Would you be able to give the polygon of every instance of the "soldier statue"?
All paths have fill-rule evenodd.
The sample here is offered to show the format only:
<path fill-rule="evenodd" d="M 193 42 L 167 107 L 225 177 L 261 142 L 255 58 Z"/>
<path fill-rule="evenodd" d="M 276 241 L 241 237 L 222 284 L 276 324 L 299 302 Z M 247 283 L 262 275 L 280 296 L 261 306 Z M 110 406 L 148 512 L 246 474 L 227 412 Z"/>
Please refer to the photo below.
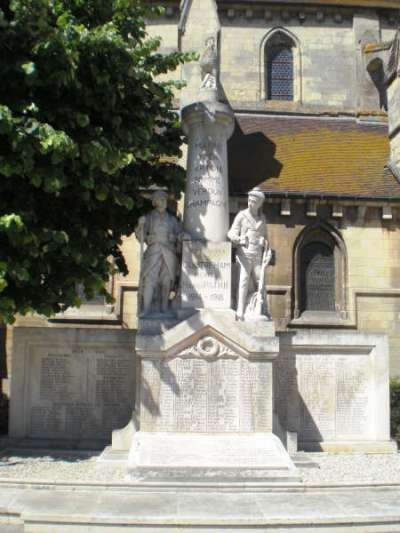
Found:
<path fill-rule="evenodd" d="M 265 217 L 261 210 L 265 197 L 263 192 L 259 188 L 254 188 L 248 194 L 248 208 L 241 211 L 237 214 L 227 236 L 237 248 L 236 259 L 239 266 L 239 278 L 237 298 L 237 310 L 236 315 L 239 320 L 248 319 L 266 319 L 268 315 L 265 308 L 264 295 L 265 271 L 271 260 L 272 252 L 266 237 L 266 224 Z"/>
<path fill-rule="evenodd" d="M 135 234 L 141 245 L 141 267 L 139 287 L 139 316 L 144 317 L 155 313 L 167 314 L 169 310 L 169 301 L 171 292 L 175 286 L 177 274 L 177 248 L 182 238 L 182 230 L 181 225 L 177 218 L 166 211 L 168 196 L 164 190 L 156 190 L 152 196 L 152 204 L 154 208 L 151 212 L 139 219 Z M 144 244 L 148 246 L 143 253 Z"/>

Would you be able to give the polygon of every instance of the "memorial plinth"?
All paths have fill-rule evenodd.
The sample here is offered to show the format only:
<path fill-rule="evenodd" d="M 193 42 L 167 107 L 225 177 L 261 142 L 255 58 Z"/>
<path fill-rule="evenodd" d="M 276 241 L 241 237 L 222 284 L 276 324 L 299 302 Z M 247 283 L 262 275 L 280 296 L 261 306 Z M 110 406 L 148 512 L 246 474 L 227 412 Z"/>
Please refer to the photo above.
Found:
<path fill-rule="evenodd" d="M 280 350 L 272 321 L 261 329 L 255 324 L 243 323 L 239 328 L 233 310 L 209 310 L 197 310 L 192 316 L 160 335 L 139 333 L 136 340 L 136 349 L 140 362 L 140 392 L 137 398 L 136 412 L 138 424 L 129 453 L 129 472 L 132 480 L 139 482 L 157 481 L 164 484 L 174 480 L 201 483 L 225 482 L 234 485 L 251 480 L 268 483 L 274 480 L 299 480 L 297 472 L 281 442 L 272 432 L 273 418 L 272 365 Z"/>
<path fill-rule="evenodd" d="M 129 448 L 128 471 L 130 478 L 137 483 L 172 487 L 175 482 L 218 487 L 221 483 L 236 487 L 252 481 L 259 485 L 283 480 L 298 481 L 300 476 L 280 440 L 273 432 L 273 362 L 279 352 L 279 343 L 273 323 L 260 313 L 253 322 L 238 321 L 237 314 L 231 308 L 231 280 L 232 244 L 228 241 L 229 219 L 227 142 L 234 129 L 234 117 L 230 108 L 217 100 L 217 61 L 213 38 L 209 43 L 203 62 L 204 78 L 198 101 L 182 109 L 182 126 L 188 138 L 187 178 L 184 209 L 182 259 L 177 317 L 178 323 L 161 322 L 159 318 L 147 319 L 141 322 L 136 339 L 137 371 L 138 376 L 136 402 L 131 424 L 122 432 L 113 432 L 113 449 Z M 262 258 L 259 248 L 264 246 L 265 236 L 256 232 L 265 226 L 253 208 L 249 214 L 250 236 L 242 236 L 256 250 L 252 262 Z M 258 297 L 262 303 L 264 286 L 261 280 Z"/>

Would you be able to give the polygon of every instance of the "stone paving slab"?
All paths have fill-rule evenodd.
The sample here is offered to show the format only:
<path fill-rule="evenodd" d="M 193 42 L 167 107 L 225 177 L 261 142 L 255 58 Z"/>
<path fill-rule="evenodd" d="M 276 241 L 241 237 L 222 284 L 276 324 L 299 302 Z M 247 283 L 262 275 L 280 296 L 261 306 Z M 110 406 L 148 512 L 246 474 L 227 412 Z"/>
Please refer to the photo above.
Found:
<path fill-rule="evenodd" d="M 24 533 L 24 527 L 23 525 L 5 524 L 0 524 L 0 533 Z"/>
<path fill-rule="evenodd" d="M 135 493 L 124 491 L 109 491 L 105 489 L 97 491 L 37 489 L 8 489 L 4 487 L 1 494 L 4 512 L 0 511 L 0 527 L 7 524 L 7 513 L 18 514 L 23 522 L 25 533 L 86 533 L 143 532 L 183 533 L 198 531 L 205 533 L 249 532 L 253 531 L 259 533 L 265 531 L 277 533 L 313 531 L 313 533 L 324 532 L 383 533 L 400 531 L 400 489 L 325 490 L 321 491 L 254 493 L 181 493 Z"/>

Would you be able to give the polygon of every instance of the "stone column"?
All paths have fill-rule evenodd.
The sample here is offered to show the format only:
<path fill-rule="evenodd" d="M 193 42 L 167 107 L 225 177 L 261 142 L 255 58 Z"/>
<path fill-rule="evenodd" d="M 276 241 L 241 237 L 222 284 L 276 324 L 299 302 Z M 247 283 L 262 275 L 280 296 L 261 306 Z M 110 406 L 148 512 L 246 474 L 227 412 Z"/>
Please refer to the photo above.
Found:
<path fill-rule="evenodd" d="M 228 106 L 216 100 L 216 94 L 208 91 L 215 100 L 202 101 L 186 106 L 182 111 L 183 128 L 188 137 L 188 154 L 184 217 L 184 232 L 191 238 L 183 244 L 181 286 L 181 308 L 229 309 L 231 305 L 231 244 L 226 240 L 229 227 L 229 206 L 227 142 L 234 130 L 234 115 Z"/>
<path fill-rule="evenodd" d="M 217 102 L 198 102 L 185 107 L 182 111 L 182 123 L 184 131 L 188 137 L 188 154 L 184 217 L 184 230 L 194 240 L 199 240 L 211 242 L 219 242 L 226 241 L 226 237 L 229 226 L 229 197 L 227 167 L 227 141 L 233 133 L 234 125 L 234 115 L 227 105 Z"/>

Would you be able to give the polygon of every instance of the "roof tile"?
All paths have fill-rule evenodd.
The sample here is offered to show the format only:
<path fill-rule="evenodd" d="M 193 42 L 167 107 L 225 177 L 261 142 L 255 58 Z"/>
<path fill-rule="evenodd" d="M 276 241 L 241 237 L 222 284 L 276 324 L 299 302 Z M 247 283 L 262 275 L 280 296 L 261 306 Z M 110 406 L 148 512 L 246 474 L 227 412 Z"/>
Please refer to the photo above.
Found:
<path fill-rule="evenodd" d="M 400 196 L 400 185 L 391 172 L 384 170 L 389 154 L 389 144 L 386 124 L 372 124 L 350 119 L 262 116 L 249 115 L 238 115 L 234 134 L 228 144 L 229 176 L 231 194 L 241 194 L 258 185 L 267 193 L 325 194 L 332 195 L 375 197 L 390 196 Z"/>

